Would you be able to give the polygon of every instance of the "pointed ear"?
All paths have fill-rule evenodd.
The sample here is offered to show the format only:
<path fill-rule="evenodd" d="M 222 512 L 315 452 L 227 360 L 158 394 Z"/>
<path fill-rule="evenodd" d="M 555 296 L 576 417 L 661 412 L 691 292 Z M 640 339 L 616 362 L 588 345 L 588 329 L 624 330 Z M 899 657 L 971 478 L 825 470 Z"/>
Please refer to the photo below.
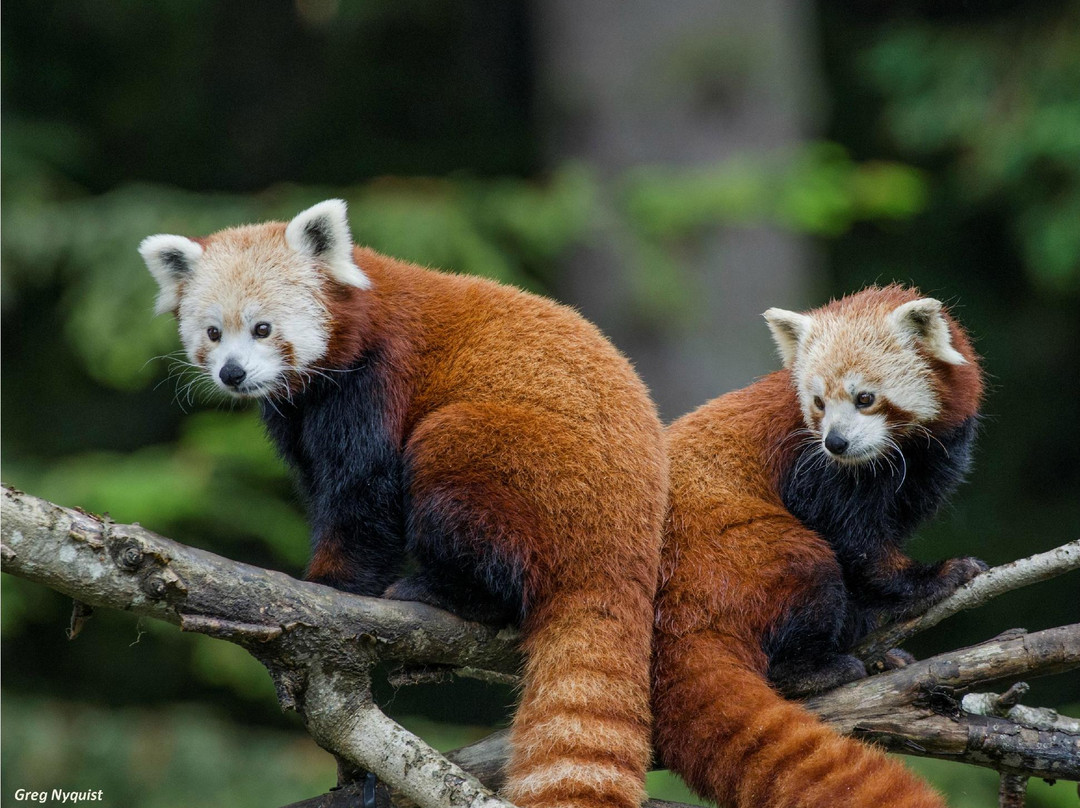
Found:
<path fill-rule="evenodd" d="M 348 223 L 346 203 L 339 199 L 330 199 L 315 205 L 299 213 L 287 226 L 285 236 L 287 244 L 294 250 L 304 255 L 323 261 L 334 278 L 341 283 L 366 289 L 371 287 L 370 280 L 354 262 L 352 239 Z"/>
<path fill-rule="evenodd" d="M 957 365 L 966 364 L 966 359 L 953 347 L 948 324 L 943 314 L 941 301 L 931 298 L 923 298 L 900 305 L 889 315 L 894 329 L 903 339 L 912 339 L 923 345 L 931 355 L 947 363 Z"/>
<path fill-rule="evenodd" d="M 203 248 L 196 241 L 177 235 L 158 234 L 148 237 L 140 243 L 139 252 L 149 270 L 159 285 L 159 291 L 154 312 L 158 314 L 176 310 L 179 303 L 179 285 L 192 274 L 203 253 Z"/>
<path fill-rule="evenodd" d="M 763 315 L 767 322 L 785 367 L 790 367 L 794 361 L 798 347 L 808 332 L 812 321 L 810 317 L 806 315 L 776 308 L 769 308 Z"/>

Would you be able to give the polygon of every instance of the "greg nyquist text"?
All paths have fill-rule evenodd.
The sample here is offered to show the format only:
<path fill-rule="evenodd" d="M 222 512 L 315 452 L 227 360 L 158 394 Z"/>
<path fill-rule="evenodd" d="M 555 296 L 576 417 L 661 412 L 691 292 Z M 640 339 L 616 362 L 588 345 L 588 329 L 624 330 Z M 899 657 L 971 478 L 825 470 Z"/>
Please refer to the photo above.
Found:
<path fill-rule="evenodd" d="M 83 802 L 94 802 L 103 800 L 103 790 L 95 790 L 79 791 L 56 789 L 49 791 L 36 791 L 25 789 L 17 789 L 14 794 L 14 801 L 19 802 L 27 801 L 44 804 L 50 802 L 65 804 L 75 804 Z"/>

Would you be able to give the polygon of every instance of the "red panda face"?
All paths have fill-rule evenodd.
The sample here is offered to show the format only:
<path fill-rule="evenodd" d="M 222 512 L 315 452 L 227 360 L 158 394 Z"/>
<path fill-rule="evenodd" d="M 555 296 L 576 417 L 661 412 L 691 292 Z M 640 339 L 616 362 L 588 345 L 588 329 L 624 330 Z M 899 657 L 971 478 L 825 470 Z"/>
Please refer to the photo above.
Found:
<path fill-rule="evenodd" d="M 886 297 L 878 306 L 866 305 L 865 299 L 846 307 L 842 303 L 804 314 L 771 309 L 765 314 L 786 366 L 790 369 L 806 426 L 820 442 L 823 453 L 837 462 L 855 465 L 874 461 L 898 450 L 896 438 L 921 429 L 938 418 L 942 410 L 933 360 L 949 364 L 963 364 L 967 361 L 953 348 L 940 303 L 927 297 L 898 304 Z"/>
<path fill-rule="evenodd" d="M 354 263 L 344 203 L 337 199 L 307 209 L 286 225 L 272 223 L 225 230 L 200 243 L 180 236 L 160 235 L 145 239 L 139 250 L 159 285 L 158 312 L 171 310 L 177 315 L 180 338 L 190 361 L 198 366 L 221 391 L 243 398 L 287 393 L 293 384 L 321 371 L 317 362 L 326 355 L 330 334 L 330 317 L 324 302 L 330 283 L 368 288 L 368 279 Z"/>

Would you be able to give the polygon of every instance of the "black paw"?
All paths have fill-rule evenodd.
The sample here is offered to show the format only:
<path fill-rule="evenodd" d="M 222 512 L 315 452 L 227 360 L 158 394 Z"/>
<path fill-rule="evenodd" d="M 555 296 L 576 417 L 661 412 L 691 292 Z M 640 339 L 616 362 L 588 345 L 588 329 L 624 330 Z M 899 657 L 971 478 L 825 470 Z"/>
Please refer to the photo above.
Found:
<path fill-rule="evenodd" d="M 434 606 L 438 608 L 447 609 L 446 599 L 442 597 L 428 584 L 426 580 L 418 576 L 407 576 L 390 585 L 384 592 L 382 597 L 388 599 L 419 602 Z"/>
<path fill-rule="evenodd" d="M 770 668 L 769 677 L 780 692 L 787 698 L 801 698 L 825 691 L 846 683 L 864 678 L 868 675 L 865 665 L 858 659 L 850 655 L 837 654 L 810 666 L 805 660 L 777 665 Z"/>
<path fill-rule="evenodd" d="M 949 588 L 946 594 L 950 593 L 964 584 L 970 581 L 983 572 L 989 569 L 988 565 L 981 560 L 973 557 L 961 557 L 946 561 L 942 573 L 942 580 L 948 584 Z"/>
<path fill-rule="evenodd" d="M 887 671 L 905 667 L 917 661 L 913 655 L 906 651 L 899 648 L 894 648 L 886 652 L 882 660 L 882 669 Z"/>
<path fill-rule="evenodd" d="M 513 616 L 492 599 L 479 593 L 464 591 L 453 593 L 446 589 L 434 586 L 425 575 L 412 575 L 401 579 L 388 587 L 383 594 L 384 598 L 398 600 L 420 602 L 452 613 L 465 620 L 500 627 L 513 623 Z"/>

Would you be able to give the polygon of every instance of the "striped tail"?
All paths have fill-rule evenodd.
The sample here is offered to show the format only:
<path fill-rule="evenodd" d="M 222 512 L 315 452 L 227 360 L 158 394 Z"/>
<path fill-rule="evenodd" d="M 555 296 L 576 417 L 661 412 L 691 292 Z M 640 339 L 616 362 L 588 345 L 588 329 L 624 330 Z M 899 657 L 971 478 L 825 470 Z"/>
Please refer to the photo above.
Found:
<path fill-rule="evenodd" d="M 664 765 L 680 774 L 698 794 L 732 808 L 945 808 L 940 796 L 898 763 L 871 746 L 840 736 L 800 705 L 785 700 L 770 688 L 762 674 L 731 652 L 732 643 L 717 635 L 699 633 L 678 638 L 663 636 L 658 641 L 654 701 L 657 751 Z"/>
<path fill-rule="evenodd" d="M 638 808 L 644 797 L 644 778 L 650 759 L 649 663 L 653 604 L 638 587 L 624 585 L 573 591 L 565 588 L 530 616 L 525 635 L 526 661 L 522 700 L 513 724 L 506 796 L 520 808 L 538 806 L 568 808 Z"/>

